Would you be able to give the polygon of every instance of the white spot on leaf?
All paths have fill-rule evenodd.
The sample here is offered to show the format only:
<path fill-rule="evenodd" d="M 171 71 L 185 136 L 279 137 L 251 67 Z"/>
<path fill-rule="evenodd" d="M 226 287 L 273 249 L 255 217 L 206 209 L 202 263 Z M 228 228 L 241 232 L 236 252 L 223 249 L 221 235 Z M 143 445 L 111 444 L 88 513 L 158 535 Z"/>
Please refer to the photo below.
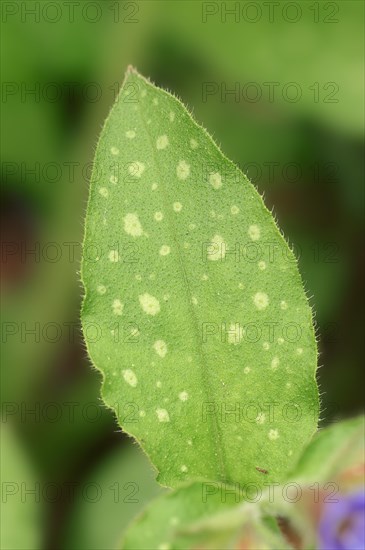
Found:
<path fill-rule="evenodd" d="M 159 313 L 160 311 L 160 304 L 158 300 L 153 296 L 148 293 L 139 296 L 139 301 L 143 311 L 149 315 L 153 315 L 153 316 Z"/>
<path fill-rule="evenodd" d="M 163 217 L 163 213 L 161 212 L 156 212 L 154 215 L 154 219 L 159 222 L 160 221 L 162 221 Z"/>
<path fill-rule="evenodd" d="M 122 315 L 123 311 L 124 305 L 119 299 L 115 299 L 113 302 L 112 306 L 113 312 L 116 315 Z"/>
<path fill-rule="evenodd" d="M 134 161 L 128 165 L 128 170 L 129 174 L 133 177 L 140 178 L 145 170 L 145 166 L 142 162 L 138 161 Z"/>
<path fill-rule="evenodd" d="M 167 347 L 166 343 L 162 340 L 157 340 L 153 345 L 153 347 L 157 354 L 162 358 L 163 358 L 166 356 L 167 352 Z"/>
<path fill-rule="evenodd" d="M 250 238 L 254 241 L 261 239 L 260 238 L 260 228 L 256 225 L 251 225 L 248 230 L 248 234 Z"/>
<path fill-rule="evenodd" d="M 125 134 L 128 139 L 134 139 L 136 136 L 136 132 L 133 130 L 127 130 Z"/>
<path fill-rule="evenodd" d="M 119 254 L 117 250 L 111 250 L 108 255 L 109 260 L 113 263 L 115 263 L 119 261 Z"/>
<path fill-rule="evenodd" d="M 159 408 L 155 410 L 157 411 L 156 412 L 159 422 L 165 422 L 165 423 L 170 421 L 170 419 L 168 411 L 166 409 Z"/>
<path fill-rule="evenodd" d="M 220 173 L 218 172 L 214 172 L 209 175 L 209 182 L 212 186 L 214 189 L 218 189 L 222 187 L 222 178 Z"/>
<path fill-rule="evenodd" d="M 191 138 L 190 141 L 190 146 L 192 149 L 196 149 L 198 147 L 198 143 L 195 139 Z"/>
<path fill-rule="evenodd" d="M 262 292 L 258 292 L 254 295 L 253 300 L 255 305 L 258 310 L 263 310 L 268 306 L 269 302 L 269 300 L 267 294 Z"/>
<path fill-rule="evenodd" d="M 169 246 L 167 245 L 162 245 L 162 247 L 160 249 L 159 253 L 161 256 L 165 256 L 169 254 L 171 250 Z"/>
<path fill-rule="evenodd" d="M 118 148 L 113 146 L 110 150 L 113 155 L 117 155 L 119 154 L 119 150 Z"/>
<path fill-rule="evenodd" d="M 123 371 L 123 375 L 124 379 L 130 386 L 135 387 L 136 387 L 138 382 L 137 378 L 135 374 L 132 370 L 128 369 Z"/>
<path fill-rule="evenodd" d="M 179 202 L 174 202 L 173 205 L 173 210 L 176 212 L 180 212 L 182 208 L 182 204 Z"/>
<path fill-rule="evenodd" d="M 102 188 L 99 188 L 99 194 L 105 198 L 107 198 L 109 194 L 108 189 L 104 187 L 100 187 Z"/>
<path fill-rule="evenodd" d="M 182 391 L 184 392 L 179 393 L 179 399 L 184 402 L 188 400 L 188 396 L 189 397 L 187 392 L 186 391 Z"/>
<path fill-rule="evenodd" d="M 135 237 L 143 235 L 143 230 L 141 224 L 137 215 L 135 214 L 130 213 L 125 216 L 123 220 L 124 222 L 124 229 L 126 233 L 130 235 Z"/>
<path fill-rule="evenodd" d="M 268 434 L 269 439 L 273 441 L 279 438 L 279 435 L 278 430 L 274 429 L 271 429 Z"/>
<path fill-rule="evenodd" d="M 166 148 L 168 146 L 169 142 L 167 135 L 161 135 L 163 136 L 159 136 L 156 141 L 156 147 L 158 150 L 162 150 Z"/>
<path fill-rule="evenodd" d="M 225 256 L 225 241 L 224 241 L 222 236 L 215 234 L 212 239 L 208 249 L 207 250 L 207 258 L 212 261 L 222 260 Z"/>
<path fill-rule="evenodd" d="M 190 165 L 184 160 L 180 160 L 177 166 L 176 171 L 177 177 L 181 180 L 185 180 L 189 177 L 190 173 Z"/>

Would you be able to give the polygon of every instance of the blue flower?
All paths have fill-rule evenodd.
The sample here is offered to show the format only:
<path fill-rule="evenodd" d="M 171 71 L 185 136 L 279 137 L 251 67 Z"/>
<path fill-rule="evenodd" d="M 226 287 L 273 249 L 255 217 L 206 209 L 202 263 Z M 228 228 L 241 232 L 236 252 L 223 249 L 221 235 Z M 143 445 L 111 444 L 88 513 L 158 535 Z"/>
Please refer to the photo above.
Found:
<path fill-rule="evenodd" d="M 322 514 L 319 525 L 319 550 L 365 550 L 365 495 L 364 490 L 341 497 L 337 502 L 327 503 Z"/>

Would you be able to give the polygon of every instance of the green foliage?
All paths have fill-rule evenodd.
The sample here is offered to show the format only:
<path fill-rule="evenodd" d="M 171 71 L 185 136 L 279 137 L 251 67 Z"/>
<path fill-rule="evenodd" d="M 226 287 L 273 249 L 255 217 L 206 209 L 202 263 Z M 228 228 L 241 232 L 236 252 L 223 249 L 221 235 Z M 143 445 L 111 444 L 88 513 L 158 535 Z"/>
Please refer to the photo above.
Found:
<path fill-rule="evenodd" d="M 289 478 L 302 483 L 309 483 L 325 481 L 336 478 L 343 472 L 350 468 L 361 464 L 364 458 L 364 417 L 362 416 L 356 418 L 344 421 L 333 425 L 323 430 L 319 431 L 305 450 Z"/>
<path fill-rule="evenodd" d="M 82 489 L 78 493 L 70 515 L 70 522 L 68 526 L 63 546 L 69 550 L 99 550 L 103 548 L 116 548 L 121 538 L 121 534 L 134 517 L 142 510 L 151 499 L 165 491 L 154 480 L 154 473 L 149 462 L 137 446 L 129 442 L 123 444 L 103 459 L 82 484 Z M 85 499 L 85 489 L 90 483 L 91 491 L 98 495 L 96 501 Z"/>
<path fill-rule="evenodd" d="M 36 474 L 27 460 L 22 446 L 19 442 L 17 435 L 13 430 L 13 426 L 9 423 L 1 422 L 1 474 L 0 478 L 2 495 L 1 514 L 1 548 L 9 550 L 26 548 L 30 550 L 42 548 L 42 532 L 41 527 L 44 513 L 43 506 L 38 503 L 35 495 L 30 496 L 26 491 L 31 489 L 37 491 L 37 478 Z"/>
<path fill-rule="evenodd" d="M 174 487 L 184 482 L 202 479 L 233 483 L 280 481 L 317 428 L 318 398 L 315 377 L 317 354 L 311 314 L 294 257 L 258 193 L 247 179 L 221 152 L 204 129 L 197 125 L 179 100 L 154 85 L 129 68 L 119 96 L 106 122 L 97 147 L 87 212 L 82 275 L 85 291 L 82 313 L 83 329 L 89 353 L 94 365 L 103 373 L 103 398 L 116 412 L 122 428 L 137 439 L 159 472 L 158 480 L 164 485 Z"/>
<path fill-rule="evenodd" d="M 241 495 L 235 488 L 213 483 L 194 483 L 194 484 L 180 488 L 155 500 L 130 527 L 123 541 L 122 548 L 130 550 L 143 548 L 154 549 L 171 549 L 202 548 L 206 549 L 229 548 L 251 548 L 257 550 L 261 548 L 280 548 L 284 550 L 288 547 L 274 522 L 263 516 L 257 506 L 245 503 L 238 505 Z"/>

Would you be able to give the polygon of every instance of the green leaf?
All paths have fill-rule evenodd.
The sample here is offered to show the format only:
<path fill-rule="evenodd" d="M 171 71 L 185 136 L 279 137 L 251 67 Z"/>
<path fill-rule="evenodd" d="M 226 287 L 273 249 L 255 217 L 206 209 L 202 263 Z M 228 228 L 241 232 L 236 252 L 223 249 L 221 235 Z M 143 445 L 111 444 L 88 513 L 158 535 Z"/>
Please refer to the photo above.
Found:
<path fill-rule="evenodd" d="M 85 292 L 82 313 L 83 331 L 92 362 L 104 375 L 102 394 L 106 403 L 116 411 L 121 427 L 138 440 L 159 472 L 158 480 L 164 485 L 175 486 L 186 481 L 203 479 L 242 483 L 281 480 L 317 428 L 318 394 L 315 379 L 317 356 L 312 317 L 294 257 L 258 193 L 243 174 L 222 153 L 204 129 L 196 123 L 180 101 L 129 69 L 119 96 L 105 124 L 97 148 L 87 211 L 82 276 Z M 126 402 L 134 405 L 136 413 L 133 423 L 123 411 Z"/>
<path fill-rule="evenodd" d="M 43 546 L 42 528 L 44 520 L 44 507 L 42 501 L 37 503 L 37 490 L 41 494 L 42 488 L 36 473 L 33 469 L 30 461 L 11 423 L 1 422 L 1 466 L 0 479 L 2 496 L 1 513 L 1 548 L 8 550 L 24 549 L 35 550 Z M 35 494 L 26 493 L 31 490 L 35 490 Z"/>
<path fill-rule="evenodd" d="M 181 488 L 154 500 L 143 513 L 130 525 L 122 544 L 122 548 L 130 550 L 143 548 L 164 550 L 194 548 L 214 549 L 219 548 L 244 548 L 258 550 L 263 549 L 288 548 L 273 520 L 269 524 L 266 518 L 262 517 L 259 508 L 254 504 L 244 503 L 238 504 L 241 497 L 240 492 L 231 487 L 227 487 L 217 483 L 195 483 Z"/>
<path fill-rule="evenodd" d="M 304 483 L 322 482 L 330 480 L 336 479 L 344 473 L 348 473 L 351 468 L 360 469 L 358 473 L 363 472 L 364 452 L 364 416 L 339 422 L 318 432 L 306 449 L 288 478 L 293 479 L 299 482 Z M 355 476 L 356 472 L 354 469 L 353 473 Z"/>
<path fill-rule="evenodd" d="M 149 501 L 164 491 L 155 481 L 150 463 L 135 444 L 123 442 L 122 446 L 110 453 L 82 483 L 80 489 L 77 493 L 75 502 L 70 513 L 70 517 L 62 545 L 69 550 L 95 550 L 116 548 L 123 532 L 131 521 L 146 505 Z M 92 499 L 85 498 L 86 488 L 90 486 L 94 488 L 98 498 Z"/>

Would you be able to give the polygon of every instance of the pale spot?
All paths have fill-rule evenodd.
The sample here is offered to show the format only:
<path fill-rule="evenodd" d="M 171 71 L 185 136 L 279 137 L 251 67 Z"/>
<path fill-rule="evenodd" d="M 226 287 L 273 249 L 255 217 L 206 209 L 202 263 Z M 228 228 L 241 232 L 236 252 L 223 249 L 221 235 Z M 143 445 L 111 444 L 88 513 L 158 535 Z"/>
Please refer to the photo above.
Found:
<path fill-rule="evenodd" d="M 171 550 L 171 545 L 169 543 L 165 542 L 163 543 L 162 543 L 158 546 L 157 550 Z"/>
<path fill-rule="evenodd" d="M 169 117 L 170 122 L 173 122 L 175 118 L 175 113 L 171 111 L 170 110 Z"/>
<path fill-rule="evenodd" d="M 259 240 L 260 236 L 260 228 L 256 225 L 250 225 L 248 229 L 248 234 L 250 238 L 254 241 Z"/>
<path fill-rule="evenodd" d="M 179 399 L 184 402 L 188 400 L 188 396 L 189 397 L 187 392 L 186 391 L 182 391 L 184 392 L 179 393 Z"/>
<path fill-rule="evenodd" d="M 291 382 L 287 382 L 286 385 L 286 386 L 288 389 L 291 388 L 291 384 L 292 386 Z"/>
<path fill-rule="evenodd" d="M 119 154 L 119 150 L 118 148 L 113 146 L 110 150 L 113 155 L 117 155 Z"/>
<path fill-rule="evenodd" d="M 266 418 L 266 417 L 265 413 L 261 412 L 260 412 L 257 416 L 255 420 L 257 424 L 261 425 L 265 422 Z"/>
<path fill-rule="evenodd" d="M 161 256 L 165 256 L 169 254 L 171 250 L 169 246 L 167 245 L 162 245 L 162 247 L 160 249 L 159 253 Z"/>
<path fill-rule="evenodd" d="M 106 293 L 106 287 L 103 285 L 99 285 L 98 284 L 97 289 L 98 294 L 103 295 Z"/>
<path fill-rule="evenodd" d="M 157 98 L 155 98 L 153 99 L 153 103 L 156 107 L 158 104 L 159 103 Z"/>
<path fill-rule="evenodd" d="M 178 517 L 172 517 L 170 520 L 170 524 L 175 526 L 176 525 L 178 524 L 180 520 L 179 519 Z"/>
<path fill-rule="evenodd" d="M 99 188 L 99 194 L 105 198 L 107 198 L 109 194 L 108 189 L 104 187 L 100 187 L 102 188 Z"/>
<path fill-rule="evenodd" d="M 142 280 L 142 276 L 140 274 L 136 274 L 135 277 L 136 280 L 141 281 Z"/>
<path fill-rule="evenodd" d="M 243 327 L 241 327 L 239 323 L 231 323 L 229 328 L 228 335 L 228 343 L 236 345 L 238 345 L 241 341 L 244 335 L 244 331 Z"/>
<path fill-rule="evenodd" d="M 254 295 L 253 299 L 254 303 L 258 310 L 263 310 L 268 306 L 269 302 L 269 300 L 267 294 L 262 292 L 258 292 Z"/>
<path fill-rule="evenodd" d="M 177 177 L 182 180 L 186 180 L 189 177 L 190 173 L 190 166 L 185 160 L 181 160 L 178 164 L 176 170 Z"/>
<path fill-rule="evenodd" d="M 264 261 L 259 261 L 258 264 L 258 268 L 261 270 L 265 270 L 266 268 L 266 262 Z"/>
<path fill-rule="evenodd" d="M 163 358 L 166 356 L 167 352 L 167 347 L 166 343 L 162 340 L 157 340 L 153 345 L 153 347 L 157 354 L 162 358 Z"/>
<path fill-rule="evenodd" d="M 213 210 L 211 210 L 210 213 L 211 217 L 214 218 L 216 217 L 216 212 Z"/>
<path fill-rule="evenodd" d="M 169 422 L 170 420 L 169 414 L 167 410 L 165 409 L 158 408 L 157 410 L 156 408 L 156 412 L 159 422 Z"/>
<path fill-rule="evenodd" d="M 245 287 L 246 286 L 242 283 L 239 283 L 238 286 L 239 289 L 244 289 Z"/>
<path fill-rule="evenodd" d="M 173 205 L 173 210 L 176 212 L 180 212 L 182 209 L 182 204 L 179 202 L 174 202 Z"/>
<path fill-rule="evenodd" d="M 237 206 L 233 205 L 231 208 L 231 214 L 233 215 L 237 215 L 239 212 L 239 208 Z"/>
<path fill-rule="evenodd" d="M 190 243 L 186 242 L 183 243 L 183 248 L 186 249 L 188 249 L 190 247 Z"/>
<path fill-rule="evenodd" d="M 154 191 L 158 188 L 158 184 L 157 183 L 153 183 L 151 186 L 151 190 Z"/>
<path fill-rule="evenodd" d="M 156 276 L 155 273 L 151 273 L 149 276 L 150 281 L 151 280 L 154 280 Z"/>
<path fill-rule="evenodd" d="M 302 355 L 303 353 L 303 348 L 297 348 L 296 351 L 297 355 Z"/>
<path fill-rule="evenodd" d="M 280 302 L 280 306 L 282 310 L 286 310 L 288 307 L 287 302 L 283 300 Z"/>
<path fill-rule="evenodd" d="M 190 146 L 192 149 L 196 149 L 198 147 L 198 143 L 195 139 L 191 138 L 190 141 Z"/>
<path fill-rule="evenodd" d="M 252 370 L 248 367 L 245 367 L 244 369 L 244 373 L 247 374 Z"/>
<path fill-rule="evenodd" d="M 143 311 L 149 315 L 153 315 L 153 316 L 159 313 L 160 311 L 160 304 L 158 300 L 153 296 L 148 293 L 139 296 L 139 301 Z"/>
<path fill-rule="evenodd" d="M 209 175 L 209 182 L 212 186 L 214 189 L 218 189 L 222 187 L 222 178 L 220 173 L 218 172 L 214 172 Z"/>
<path fill-rule="evenodd" d="M 150 125 L 152 121 L 151 119 L 147 119 L 147 123 L 146 121 L 147 125 Z"/>
<path fill-rule="evenodd" d="M 108 255 L 109 260 L 114 263 L 118 262 L 119 260 L 119 254 L 117 250 L 111 250 Z"/>
<path fill-rule="evenodd" d="M 140 94 L 142 98 L 146 97 L 147 93 L 147 92 L 144 88 L 141 92 L 141 94 Z"/>
<path fill-rule="evenodd" d="M 161 381 L 157 381 L 156 383 L 156 387 L 161 388 L 162 386 L 162 385 Z"/>
<path fill-rule="evenodd" d="M 138 382 L 137 378 L 135 374 L 132 370 L 128 369 L 123 371 L 123 375 L 124 379 L 130 386 L 135 387 L 136 387 Z"/>
<path fill-rule="evenodd" d="M 189 225 L 189 230 L 194 230 L 196 228 L 196 224 L 192 223 L 190 224 Z"/>
<path fill-rule="evenodd" d="M 292 456 L 293 455 L 293 451 L 291 450 L 288 451 L 288 456 Z"/>
<path fill-rule="evenodd" d="M 128 139 L 134 139 L 136 136 L 136 132 L 133 130 L 127 130 L 125 134 Z"/>
<path fill-rule="evenodd" d="M 187 442 L 188 445 L 191 446 L 192 446 L 193 443 L 191 439 L 188 439 Z"/>
<path fill-rule="evenodd" d="M 272 359 L 271 363 L 271 367 L 274 371 L 275 370 L 278 368 L 279 364 L 279 362 L 280 362 L 278 357 L 276 356 Z"/>
<path fill-rule="evenodd" d="M 162 135 L 158 137 L 156 141 L 156 147 L 158 150 L 162 150 L 166 148 L 169 144 L 169 141 L 167 135 Z"/>
<path fill-rule="evenodd" d="M 124 305 L 119 299 L 115 299 L 113 302 L 112 306 L 113 312 L 116 315 L 122 315 L 123 311 Z"/>
<path fill-rule="evenodd" d="M 201 280 L 205 281 L 209 279 L 208 275 L 204 274 L 201 276 Z"/>
<path fill-rule="evenodd" d="M 188 469 L 186 465 L 182 465 L 180 469 L 181 471 L 181 472 L 185 473 L 189 470 Z"/>
<path fill-rule="evenodd" d="M 273 441 L 279 438 L 279 435 L 278 430 L 274 429 L 271 429 L 268 434 L 269 439 Z"/>
<path fill-rule="evenodd" d="M 170 294 L 164 294 L 163 297 L 164 301 L 168 301 L 170 298 Z"/>
<path fill-rule="evenodd" d="M 190 356 L 188 356 L 187 359 L 188 363 L 192 363 L 193 358 Z"/>
<path fill-rule="evenodd" d="M 267 342 L 263 342 L 263 349 L 265 350 L 269 350 L 270 346 L 271 345 Z"/>
<path fill-rule="evenodd" d="M 163 213 L 161 212 L 155 212 L 154 217 L 155 220 L 159 222 L 160 221 L 163 219 Z"/>
<path fill-rule="evenodd" d="M 143 235 L 143 230 L 141 224 L 137 215 L 132 213 L 128 213 L 123 219 L 124 223 L 124 229 L 126 233 L 134 237 L 137 237 Z"/>
<path fill-rule="evenodd" d="M 142 162 L 138 161 L 134 161 L 128 165 L 128 171 L 131 176 L 138 178 L 140 178 L 145 169 L 145 166 Z"/>
<path fill-rule="evenodd" d="M 140 410 L 139 412 L 139 416 L 142 418 L 146 416 L 146 412 L 144 410 Z"/>
<path fill-rule="evenodd" d="M 278 344 L 281 345 L 284 343 L 284 339 L 281 337 L 280 336 L 277 340 Z"/>
<path fill-rule="evenodd" d="M 197 305 L 198 303 L 198 301 L 196 297 L 194 295 L 191 300 L 193 305 Z"/>
<path fill-rule="evenodd" d="M 215 235 L 214 235 L 211 241 L 209 248 L 207 248 L 207 258 L 212 261 L 222 260 L 225 256 L 225 243 L 222 236 L 221 236 L 217 234 Z"/>
<path fill-rule="evenodd" d="M 114 184 L 114 185 L 118 183 L 118 179 L 115 175 L 111 175 L 109 179 L 110 183 Z"/>

